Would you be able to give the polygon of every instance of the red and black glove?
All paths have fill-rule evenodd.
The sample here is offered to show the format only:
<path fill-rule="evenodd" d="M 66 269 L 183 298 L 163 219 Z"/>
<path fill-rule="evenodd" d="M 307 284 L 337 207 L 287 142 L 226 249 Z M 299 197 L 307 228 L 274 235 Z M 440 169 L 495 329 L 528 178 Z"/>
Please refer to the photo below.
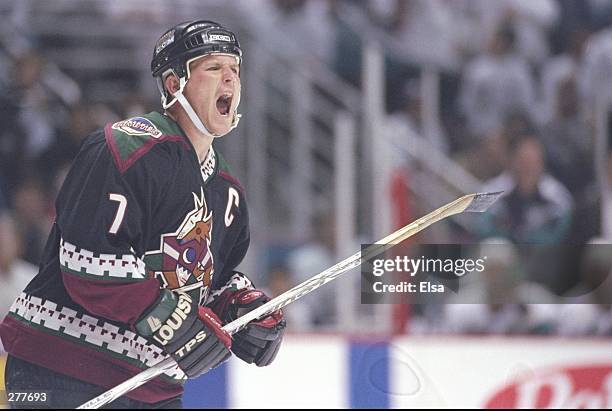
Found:
<path fill-rule="evenodd" d="M 274 360 L 280 348 L 286 324 L 282 311 L 278 310 L 260 320 L 251 322 L 242 330 L 233 336 L 232 349 L 233 353 L 247 363 L 254 363 L 258 366 L 267 366 Z M 255 289 L 242 289 L 235 291 L 226 290 L 215 300 L 211 307 L 225 324 L 233 321 L 250 311 L 264 304 L 270 300 L 262 291 Z"/>
<path fill-rule="evenodd" d="M 151 339 L 173 357 L 179 366 L 189 378 L 195 378 L 209 371 L 227 360 L 231 355 L 231 336 L 222 329 L 221 322 L 217 316 L 211 309 L 200 306 L 186 294 L 173 292 L 164 288 L 161 293 L 160 298 L 151 308 L 137 323 L 135 328 L 139 334 Z"/>

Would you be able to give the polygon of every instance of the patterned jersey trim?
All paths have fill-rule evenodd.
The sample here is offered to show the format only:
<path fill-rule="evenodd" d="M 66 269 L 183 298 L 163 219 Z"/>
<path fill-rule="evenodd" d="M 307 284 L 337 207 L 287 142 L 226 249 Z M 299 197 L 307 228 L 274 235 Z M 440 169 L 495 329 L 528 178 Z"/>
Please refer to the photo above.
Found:
<path fill-rule="evenodd" d="M 147 279 L 144 261 L 132 254 L 117 255 L 115 254 L 97 254 L 88 250 L 79 248 L 61 238 L 59 256 L 60 260 L 60 264 L 63 271 L 80 276 L 99 279 L 115 280 L 128 280 L 130 281 Z"/>
<path fill-rule="evenodd" d="M 207 155 L 205 159 L 201 163 L 201 173 L 205 184 L 215 172 L 217 167 L 217 158 L 214 150 L 211 146 Z"/>
<path fill-rule="evenodd" d="M 253 289 L 254 287 L 253 283 L 250 280 L 245 274 L 239 272 L 235 272 L 228 282 L 222 287 L 220 289 L 216 290 L 209 295 L 206 301 L 207 306 L 213 303 L 217 297 L 219 297 L 224 291 L 228 290 L 235 291 L 243 289 Z"/>
<path fill-rule="evenodd" d="M 22 293 L 14 302 L 8 315 L 33 327 L 54 335 L 58 335 L 125 361 L 142 369 L 148 368 L 168 357 L 160 348 L 150 343 L 144 338 L 129 330 L 123 329 L 99 319 L 78 312 L 67 307 L 60 306 L 49 300 Z M 178 366 L 164 374 L 176 382 L 187 378 Z"/>

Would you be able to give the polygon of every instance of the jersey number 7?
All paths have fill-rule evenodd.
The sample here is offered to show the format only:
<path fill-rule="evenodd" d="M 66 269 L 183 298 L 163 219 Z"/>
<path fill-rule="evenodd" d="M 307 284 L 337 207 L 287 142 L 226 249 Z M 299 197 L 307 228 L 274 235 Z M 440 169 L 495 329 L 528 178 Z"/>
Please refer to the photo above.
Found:
<path fill-rule="evenodd" d="M 126 197 L 120 194 L 110 193 L 108 198 L 112 201 L 119 202 L 117 211 L 115 215 L 113 223 L 109 230 L 109 233 L 113 234 L 117 233 L 125 216 L 125 212 L 127 207 L 127 201 Z"/>

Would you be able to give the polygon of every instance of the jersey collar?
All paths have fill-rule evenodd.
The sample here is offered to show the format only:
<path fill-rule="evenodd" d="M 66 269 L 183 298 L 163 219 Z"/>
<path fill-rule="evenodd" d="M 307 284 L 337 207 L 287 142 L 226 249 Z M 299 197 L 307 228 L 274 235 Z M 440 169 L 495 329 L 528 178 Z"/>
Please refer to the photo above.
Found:
<path fill-rule="evenodd" d="M 206 158 L 200 163 L 200 167 L 202 175 L 203 180 L 205 184 L 210 180 L 212 176 L 214 176 L 217 170 L 218 166 L 217 156 L 214 149 L 213 149 L 212 144 L 207 154 Z"/>

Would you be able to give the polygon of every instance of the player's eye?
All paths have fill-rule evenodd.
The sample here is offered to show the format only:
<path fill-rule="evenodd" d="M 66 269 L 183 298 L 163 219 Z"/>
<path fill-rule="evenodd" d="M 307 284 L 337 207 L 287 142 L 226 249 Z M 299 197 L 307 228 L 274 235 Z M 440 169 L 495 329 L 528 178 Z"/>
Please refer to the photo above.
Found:
<path fill-rule="evenodd" d="M 220 68 L 220 66 L 218 65 L 214 65 L 209 67 L 208 66 L 207 71 L 212 71 L 219 70 Z"/>

